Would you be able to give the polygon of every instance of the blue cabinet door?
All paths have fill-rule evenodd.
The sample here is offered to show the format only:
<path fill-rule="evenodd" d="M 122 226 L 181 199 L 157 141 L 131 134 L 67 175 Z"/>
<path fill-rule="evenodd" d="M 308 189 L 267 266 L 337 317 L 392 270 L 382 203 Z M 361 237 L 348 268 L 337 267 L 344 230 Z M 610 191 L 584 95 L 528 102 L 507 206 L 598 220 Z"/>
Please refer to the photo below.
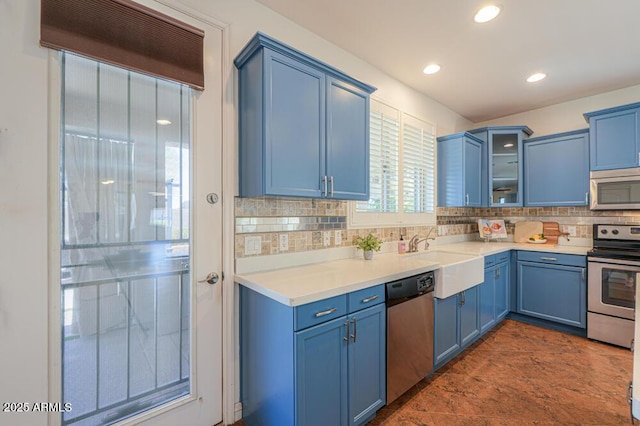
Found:
<path fill-rule="evenodd" d="M 497 266 L 495 265 L 485 269 L 484 278 L 484 282 L 478 286 L 480 290 L 480 304 L 479 312 L 481 333 L 484 333 L 493 327 L 496 321 L 495 312 L 495 279 Z"/>
<path fill-rule="evenodd" d="M 328 197 L 339 199 L 362 200 L 369 200 L 369 174 L 370 170 L 369 155 L 369 99 L 368 94 L 350 85 L 333 78 L 327 78 L 327 166 L 326 173 L 328 181 Z"/>
<path fill-rule="evenodd" d="M 348 421 L 348 388 L 347 384 L 348 352 L 347 342 L 348 334 L 348 326 L 347 317 L 341 317 L 334 320 L 295 333 L 296 355 L 296 376 L 295 380 L 296 410 L 296 425 L 304 426 L 346 425 Z M 272 397 L 277 398 L 278 394 Z"/>
<path fill-rule="evenodd" d="M 581 206 L 588 205 L 589 165 L 589 152 L 588 129 L 526 140 L 524 144 L 524 168 L 525 206 Z"/>
<path fill-rule="evenodd" d="M 348 351 L 349 425 L 360 425 L 370 419 L 386 402 L 386 307 L 383 303 L 349 315 L 350 327 L 350 341 L 348 345 Z"/>
<path fill-rule="evenodd" d="M 470 137 L 464 137 L 464 166 L 463 170 L 464 174 L 464 205 L 468 207 L 482 207 L 482 202 L 481 196 L 482 190 L 482 171 L 481 167 L 482 149 L 481 143 Z"/>
<path fill-rule="evenodd" d="M 640 103 L 632 104 L 584 114 L 589 121 L 590 131 L 590 145 L 591 155 L 590 160 L 591 170 L 604 170 L 635 167 L 640 166 Z"/>
<path fill-rule="evenodd" d="M 467 133 L 459 133 L 438 138 L 438 205 L 450 207 L 478 207 L 482 206 L 482 158 L 483 152 L 481 140 Z"/>
<path fill-rule="evenodd" d="M 478 285 L 461 292 L 458 296 L 459 300 L 460 335 L 460 347 L 463 348 L 465 347 L 477 338 L 480 333 L 478 310 L 479 297 L 478 296 Z"/>
<path fill-rule="evenodd" d="M 522 261 L 518 261 L 518 313 L 524 314 L 580 328 L 586 328 L 586 295 L 585 268 L 572 266 L 556 265 Z"/>
<path fill-rule="evenodd" d="M 325 75 L 319 71 L 275 52 L 265 50 L 265 80 L 267 85 L 264 109 L 265 119 L 265 150 L 264 154 L 265 194 L 272 195 L 318 197 L 322 195 L 325 166 L 325 81 Z"/>
<path fill-rule="evenodd" d="M 434 298 L 434 325 L 435 329 L 434 334 L 434 364 L 438 367 L 460 350 L 460 333 L 458 309 L 458 295 L 454 295 L 444 299 Z"/>
<path fill-rule="evenodd" d="M 510 272 L 509 261 L 501 262 L 496 266 L 494 286 L 495 292 L 495 314 L 496 322 L 498 322 L 505 318 L 509 311 L 509 282 Z"/>

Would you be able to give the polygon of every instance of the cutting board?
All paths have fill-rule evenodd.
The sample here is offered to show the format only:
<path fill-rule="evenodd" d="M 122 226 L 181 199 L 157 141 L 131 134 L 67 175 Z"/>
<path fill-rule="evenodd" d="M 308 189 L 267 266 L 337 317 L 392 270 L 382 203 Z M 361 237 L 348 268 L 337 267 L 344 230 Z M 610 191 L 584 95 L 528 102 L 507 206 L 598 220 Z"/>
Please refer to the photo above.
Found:
<path fill-rule="evenodd" d="M 543 222 L 543 232 L 547 240 L 547 244 L 554 244 L 554 245 L 558 243 L 558 237 L 562 236 L 566 237 L 567 241 L 570 239 L 568 233 L 564 233 L 560 231 L 560 226 L 558 222 Z"/>
<path fill-rule="evenodd" d="M 533 235 L 543 233 L 543 221 L 521 221 L 515 223 L 514 238 L 514 242 L 518 243 L 521 242 L 527 242 L 529 238 Z"/>

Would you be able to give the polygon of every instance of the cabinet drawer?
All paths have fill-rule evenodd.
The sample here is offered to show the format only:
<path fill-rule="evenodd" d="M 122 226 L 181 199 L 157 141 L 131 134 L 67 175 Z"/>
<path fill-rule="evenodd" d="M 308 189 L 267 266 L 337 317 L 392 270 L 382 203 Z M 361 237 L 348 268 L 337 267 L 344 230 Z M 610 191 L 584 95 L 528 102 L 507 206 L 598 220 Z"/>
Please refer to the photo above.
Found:
<path fill-rule="evenodd" d="M 497 255 L 485 255 L 484 258 L 484 267 L 487 268 L 488 268 L 494 265 L 496 262 Z"/>
<path fill-rule="evenodd" d="M 510 260 L 510 251 L 504 251 L 506 252 L 499 253 L 495 255 L 495 261 L 497 264 L 507 262 Z"/>
<path fill-rule="evenodd" d="M 348 313 L 352 313 L 361 309 L 381 303 L 385 302 L 385 284 L 375 286 L 352 292 L 347 295 L 347 299 Z"/>
<path fill-rule="evenodd" d="M 586 265 L 586 256 L 545 252 L 525 251 L 518 251 L 518 260 L 520 261 L 541 262 L 551 264 L 555 264 L 572 266 L 585 267 Z"/>
<path fill-rule="evenodd" d="M 294 329 L 297 331 L 347 314 L 347 295 L 341 295 L 295 307 L 295 320 Z"/>

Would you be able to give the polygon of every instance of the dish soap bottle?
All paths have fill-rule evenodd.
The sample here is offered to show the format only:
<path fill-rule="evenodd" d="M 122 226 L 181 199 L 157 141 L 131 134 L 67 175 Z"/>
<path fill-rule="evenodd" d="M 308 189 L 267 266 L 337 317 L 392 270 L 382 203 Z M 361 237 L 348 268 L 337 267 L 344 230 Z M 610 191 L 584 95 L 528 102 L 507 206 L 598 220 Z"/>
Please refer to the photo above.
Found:
<path fill-rule="evenodd" d="M 403 254 L 406 253 L 406 243 L 403 239 L 403 235 L 401 233 L 400 238 L 400 239 L 398 242 L 398 252 L 399 254 Z"/>

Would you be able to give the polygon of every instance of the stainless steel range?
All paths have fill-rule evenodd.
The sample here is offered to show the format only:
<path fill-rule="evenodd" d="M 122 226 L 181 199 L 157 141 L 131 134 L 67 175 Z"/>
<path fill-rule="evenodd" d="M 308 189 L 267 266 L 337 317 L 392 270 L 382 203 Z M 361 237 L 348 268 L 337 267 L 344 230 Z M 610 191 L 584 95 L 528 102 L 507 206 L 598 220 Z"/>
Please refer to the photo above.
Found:
<path fill-rule="evenodd" d="M 594 225 L 593 234 L 593 249 L 588 254 L 588 294 L 587 337 L 592 339 L 630 348 L 634 335 L 635 297 L 637 279 L 640 272 L 640 226 L 632 225 Z"/>

